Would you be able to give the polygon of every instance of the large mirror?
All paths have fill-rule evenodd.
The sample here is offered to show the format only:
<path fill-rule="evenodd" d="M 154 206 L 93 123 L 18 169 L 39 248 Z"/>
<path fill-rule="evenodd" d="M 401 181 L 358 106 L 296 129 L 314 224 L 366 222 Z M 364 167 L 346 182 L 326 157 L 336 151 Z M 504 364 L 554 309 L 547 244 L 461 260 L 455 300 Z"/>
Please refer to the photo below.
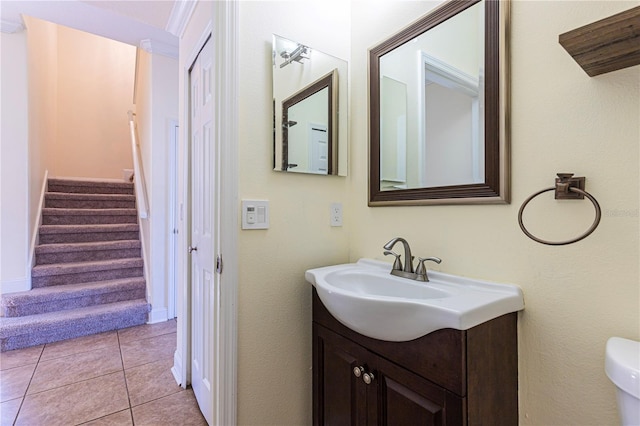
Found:
<path fill-rule="evenodd" d="M 498 203 L 509 203 L 508 83 L 508 62 L 506 44 L 506 26 L 508 15 L 508 2 L 493 0 L 448 1 L 385 41 L 369 50 L 369 81 L 370 127 L 369 206 L 398 205 Z"/>
<path fill-rule="evenodd" d="M 347 62 L 300 43 L 273 34 L 273 67 L 274 149 L 273 164 L 276 171 L 322 175 L 347 175 L 347 137 L 348 133 L 347 112 Z"/>

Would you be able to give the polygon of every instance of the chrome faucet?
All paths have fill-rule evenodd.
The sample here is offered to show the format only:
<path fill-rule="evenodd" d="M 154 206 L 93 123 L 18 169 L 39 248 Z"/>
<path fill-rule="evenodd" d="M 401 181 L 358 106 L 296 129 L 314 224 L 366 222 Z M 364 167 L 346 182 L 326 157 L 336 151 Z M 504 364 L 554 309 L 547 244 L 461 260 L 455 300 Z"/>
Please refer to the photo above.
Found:
<path fill-rule="evenodd" d="M 426 261 L 433 261 L 440 264 L 442 260 L 436 257 L 418 258 L 418 267 L 414 271 L 413 264 L 413 258 L 409 244 L 404 238 L 396 237 L 391 240 L 383 246 L 385 255 L 393 255 L 395 259 L 391 272 L 392 275 L 420 281 L 428 282 L 427 270 L 423 263 Z M 401 242 L 403 244 L 405 255 L 405 263 L 403 268 L 399 255 L 391 251 L 393 247 L 397 242 Z"/>

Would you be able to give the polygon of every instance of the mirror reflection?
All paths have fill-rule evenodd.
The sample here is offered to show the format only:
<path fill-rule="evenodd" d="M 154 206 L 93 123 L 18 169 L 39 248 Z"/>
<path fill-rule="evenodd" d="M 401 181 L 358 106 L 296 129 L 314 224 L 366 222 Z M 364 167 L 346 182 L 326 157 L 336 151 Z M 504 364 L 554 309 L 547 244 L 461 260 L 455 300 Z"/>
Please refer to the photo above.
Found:
<path fill-rule="evenodd" d="M 482 108 L 480 94 L 483 90 L 480 79 L 484 64 L 484 3 L 478 3 L 385 55 L 380 58 L 380 144 L 381 190 L 390 190 L 476 183 L 484 181 L 484 173 Z"/>
<path fill-rule="evenodd" d="M 273 51 L 274 139 L 274 170 L 287 172 L 346 176 L 347 171 L 347 66 L 346 62 L 305 45 L 273 34 Z"/>
<path fill-rule="evenodd" d="M 381 82 L 381 105 L 380 109 L 381 119 L 380 133 L 381 143 L 381 168 L 380 172 L 381 188 L 387 190 L 395 188 L 407 188 L 407 99 L 408 93 L 406 84 L 383 75 Z"/>
<path fill-rule="evenodd" d="M 317 174 L 334 174 L 337 166 L 337 155 L 335 143 L 337 139 L 335 128 L 337 107 L 336 103 L 337 71 L 335 70 L 282 102 L 282 135 L 282 171 L 295 171 Z"/>
<path fill-rule="evenodd" d="M 508 168 L 506 130 L 506 68 L 504 25 L 506 18 L 506 2 L 472 0 L 467 2 L 450 1 L 370 50 L 370 205 L 460 203 L 465 198 L 474 198 L 473 202 L 508 202 Z"/>

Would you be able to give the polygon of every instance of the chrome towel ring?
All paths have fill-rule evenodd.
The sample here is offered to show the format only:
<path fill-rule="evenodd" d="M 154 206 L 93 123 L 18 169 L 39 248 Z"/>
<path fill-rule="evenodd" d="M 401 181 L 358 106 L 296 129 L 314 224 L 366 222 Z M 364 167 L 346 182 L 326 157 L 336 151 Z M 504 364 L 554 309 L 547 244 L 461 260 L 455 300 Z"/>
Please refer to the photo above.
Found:
<path fill-rule="evenodd" d="M 518 220 L 520 227 L 526 236 L 539 243 L 549 245 L 568 245 L 584 239 L 596 229 L 601 219 L 601 209 L 596 199 L 590 194 L 584 190 L 585 177 L 575 177 L 570 173 L 557 173 L 556 184 L 554 187 L 544 189 L 533 194 L 525 200 L 520 209 L 518 215 Z M 522 217 L 523 212 L 527 204 L 534 198 L 541 194 L 555 189 L 555 199 L 584 199 L 585 196 L 593 203 L 595 210 L 595 220 L 587 231 L 578 237 L 564 241 L 557 242 L 544 240 L 534 236 L 525 228 Z"/>

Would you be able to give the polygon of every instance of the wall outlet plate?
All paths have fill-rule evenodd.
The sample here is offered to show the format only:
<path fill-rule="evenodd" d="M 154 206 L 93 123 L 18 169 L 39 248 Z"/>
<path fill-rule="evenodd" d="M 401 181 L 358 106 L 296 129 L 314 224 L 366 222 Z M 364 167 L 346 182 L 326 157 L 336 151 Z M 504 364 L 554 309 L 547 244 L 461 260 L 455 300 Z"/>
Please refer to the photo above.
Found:
<path fill-rule="evenodd" d="M 332 227 L 338 227 L 342 226 L 343 218 L 343 216 L 342 203 L 332 203 L 330 209 L 330 223 Z"/>

